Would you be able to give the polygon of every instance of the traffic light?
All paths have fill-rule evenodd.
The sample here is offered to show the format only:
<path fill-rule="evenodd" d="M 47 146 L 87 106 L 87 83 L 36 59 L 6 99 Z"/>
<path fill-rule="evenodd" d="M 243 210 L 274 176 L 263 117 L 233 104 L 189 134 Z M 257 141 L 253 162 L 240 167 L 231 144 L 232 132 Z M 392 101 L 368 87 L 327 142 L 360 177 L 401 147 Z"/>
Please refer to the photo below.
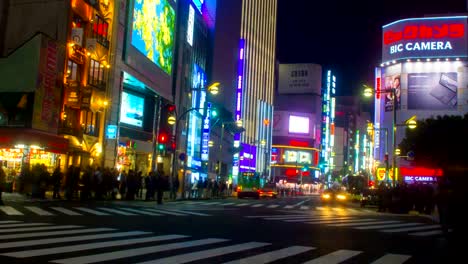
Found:
<path fill-rule="evenodd" d="M 164 151 L 165 149 L 165 145 L 163 144 L 158 144 L 158 150 L 160 151 Z"/>
<path fill-rule="evenodd" d="M 162 132 L 159 134 L 158 141 L 158 142 L 162 144 L 166 144 L 168 141 L 168 135 L 166 133 Z"/>

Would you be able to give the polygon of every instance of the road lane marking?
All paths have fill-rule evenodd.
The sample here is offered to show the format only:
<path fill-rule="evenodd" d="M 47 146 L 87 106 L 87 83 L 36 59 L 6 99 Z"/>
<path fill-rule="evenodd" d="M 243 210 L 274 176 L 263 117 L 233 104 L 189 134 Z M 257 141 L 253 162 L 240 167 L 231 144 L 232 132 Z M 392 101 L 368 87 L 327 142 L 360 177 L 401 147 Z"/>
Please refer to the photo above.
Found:
<path fill-rule="evenodd" d="M 412 227 L 405 228 L 393 229 L 388 229 L 382 230 L 382 232 L 389 233 L 401 232 L 416 231 L 439 228 L 442 226 L 438 225 L 424 225 L 426 226 Z"/>
<path fill-rule="evenodd" d="M 250 207 L 261 207 L 265 205 L 263 204 L 255 204 Z"/>
<path fill-rule="evenodd" d="M 434 230 L 430 231 L 426 231 L 422 232 L 410 233 L 411 236 L 426 236 L 439 235 L 443 234 L 443 231 L 441 230 Z"/>
<path fill-rule="evenodd" d="M 270 245 L 270 243 L 250 242 L 246 243 L 240 244 L 218 248 L 201 251 L 190 253 L 182 254 L 160 259 L 152 260 L 140 263 L 138 264 L 158 264 L 177 263 L 179 264 L 186 263 L 213 257 L 249 250 Z"/>
<path fill-rule="evenodd" d="M 25 208 L 34 213 L 41 216 L 53 216 L 54 214 L 44 210 L 43 209 L 36 206 L 26 206 L 23 208 Z"/>
<path fill-rule="evenodd" d="M 4 235 L 0 235 L 0 240 L 10 239 L 23 238 L 39 237 L 52 236 L 61 235 L 78 234 L 95 232 L 99 232 L 112 231 L 116 229 L 108 228 L 92 228 L 90 229 L 84 229 L 72 230 L 60 231 L 46 232 L 28 233 L 22 234 Z M 68 229 L 75 228 L 81 228 L 81 226 L 62 226 L 61 228 L 63 229 L 68 228 Z M 59 228 L 54 228 L 57 229 Z"/>
<path fill-rule="evenodd" d="M 101 207 L 98 207 L 97 209 L 108 212 L 113 213 L 120 215 L 129 216 L 136 216 L 136 214 L 123 211 L 117 209 Z"/>
<path fill-rule="evenodd" d="M 205 239 L 183 242 L 166 244 L 146 247 L 138 248 L 133 248 L 125 250 L 116 251 L 105 253 L 76 257 L 65 259 L 54 260 L 49 262 L 55 263 L 66 264 L 79 264 L 96 263 L 113 260 L 143 255 L 156 253 L 160 252 L 193 247 L 197 246 L 206 245 L 224 242 L 229 241 L 226 239 L 207 238 L 209 239 Z"/>
<path fill-rule="evenodd" d="M 276 208 L 280 206 L 276 204 L 271 205 L 267 206 L 267 208 Z"/>
<path fill-rule="evenodd" d="M 364 225 L 370 225 L 385 224 L 398 223 L 401 221 L 370 221 L 372 222 L 368 222 L 352 223 L 334 224 L 329 225 L 329 226 L 338 227 L 348 227 Z"/>
<path fill-rule="evenodd" d="M 347 219 L 339 220 L 329 219 L 325 219 L 323 220 L 311 221 L 305 222 L 303 223 L 310 224 L 329 224 L 329 226 L 340 226 L 348 223 L 352 223 L 356 224 L 357 221 L 359 225 L 360 224 L 366 224 L 370 222 L 368 221 L 375 221 L 375 219 Z"/>
<path fill-rule="evenodd" d="M 282 259 L 299 254 L 312 250 L 317 249 L 313 247 L 295 246 L 285 248 L 265 253 L 232 261 L 227 262 L 223 264 L 263 264 L 268 263 Z"/>
<path fill-rule="evenodd" d="M 217 205 L 223 203 L 221 202 L 210 202 L 206 203 L 203 204 L 207 205 Z"/>
<path fill-rule="evenodd" d="M 4 229 L 2 228 L 22 227 L 40 226 L 52 225 L 49 223 L 16 223 L 12 223 L 14 224 L 10 224 L 0 225 L 0 232 L 4 232 Z"/>
<path fill-rule="evenodd" d="M 363 252 L 361 251 L 345 250 L 338 250 L 336 251 L 331 253 L 314 259 L 304 263 L 302 264 L 321 264 L 325 263 L 330 264 L 337 264 L 345 261 Z"/>
<path fill-rule="evenodd" d="M 232 202 L 231 202 L 230 203 L 226 203 L 222 205 L 224 206 L 236 204 Z"/>
<path fill-rule="evenodd" d="M 0 221 L 0 224 L 4 224 L 17 223 L 21 223 L 21 221 L 18 221 L 9 220 L 5 221 Z"/>
<path fill-rule="evenodd" d="M 75 207 L 75 209 L 85 212 L 95 215 L 100 216 L 107 216 L 111 214 L 101 212 L 87 208 L 83 207 Z"/>
<path fill-rule="evenodd" d="M 153 216 L 160 216 L 163 214 L 159 214 L 151 212 L 145 211 L 140 209 L 128 208 L 121 208 L 119 209 L 124 210 L 132 212 L 139 214 Z"/>
<path fill-rule="evenodd" d="M 235 205 L 238 207 L 249 205 L 249 203 L 241 203 L 239 204 Z"/>
<path fill-rule="evenodd" d="M 8 248 L 21 247 L 34 246 L 41 245 L 45 245 L 49 246 L 49 244 L 60 243 L 72 242 L 88 240 L 109 238 L 124 237 L 134 236 L 139 235 L 151 234 L 151 232 L 135 231 L 128 232 L 120 232 L 114 233 L 98 234 L 83 236 L 75 236 L 67 237 L 51 238 L 31 240 L 12 242 L 0 243 L 0 248 L 4 249 Z"/>
<path fill-rule="evenodd" d="M 295 207 L 295 205 L 287 205 L 283 208 L 287 209 L 291 209 Z"/>
<path fill-rule="evenodd" d="M 312 198 L 307 198 L 309 199 L 306 199 L 293 205 L 294 206 L 299 206 L 305 203 L 306 202 L 310 201 Z"/>
<path fill-rule="evenodd" d="M 365 230 L 372 229 L 382 229 L 389 228 L 402 227 L 415 226 L 419 225 L 423 225 L 423 223 L 403 223 L 401 224 L 396 224 L 382 225 L 358 227 L 355 227 L 355 229 Z"/>
<path fill-rule="evenodd" d="M 61 207 L 49 207 L 52 209 L 67 215 L 74 216 L 82 216 L 82 214 L 78 213 L 68 209 Z"/>
<path fill-rule="evenodd" d="M 396 254 L 387 254 L 385 255 L 370 264 L 400 264 L 405 262 L 412 257 L 408 255 Z"/>
<path fill-rule="evenodd" d="M 118 246 L 131 245 L 143 243 L 172 240 L 177 239 L 189 237 L 182 235 L 161 235 L 163 236 L 158 236 L 139 238 L 113 241 L 90 243 L 75 245 L 58 247 L 41 249 L 31 250 L 27 250 L 14 252 L 10 252 L 1 254 L 1 255 L 6 256 L 20 258 L 34 257 L 41 256 L 74 252 L 87 250 Z"/>
<path fill-rule="evenodd" d="M 185 214 L 179 213 L 165 210 L 159 209 L 153 209 L 149 208 L 144 210 L 148 211 L 162 214 L 177 216 L 188 216 Z"/>
<path fill-rule="evenodd" d="M 4 212 L 8 215 L 25 215 L 14 208 L 10 206 L 0 206 L 0 210 Z"/>
<path fill-rule="evenodd" d="M 309 208 L 309 206 L 302 206 L 298 209 L 304 210 L 308 210 Z"/>
<path fill-rule="evenodd" d="M 200 216 L 211 216 L 211 215 L 203 213 L 196 212 L 183 210 L 170 209 L 171 212 L 183 213 L 186 214 Z"/>

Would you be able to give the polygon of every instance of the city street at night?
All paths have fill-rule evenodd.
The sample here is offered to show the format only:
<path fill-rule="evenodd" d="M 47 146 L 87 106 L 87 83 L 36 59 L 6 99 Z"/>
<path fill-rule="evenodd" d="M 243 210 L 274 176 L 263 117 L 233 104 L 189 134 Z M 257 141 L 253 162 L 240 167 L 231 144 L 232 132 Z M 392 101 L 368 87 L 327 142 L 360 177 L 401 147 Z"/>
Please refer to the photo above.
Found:
<path fill-rule="evenodd" d="M 440 227 L 427 217 L 404 215 L 394 215 L 375 212 L 375 208 L 360 208 L 354 204 L 334 205 L 323 205 L 317 196 L 254 200 L 230 198 L 218 200 L 188 201 L 169 202 L 159 206 L 151 202 L 136 201 L 132 202 L 94 202 L 87 204 L 59 201 L 7 201 L 5 205 L 0 207 L 0 259 L 2 263 L 195 263 L 395 263 L 438 263 L 447 257 L 440 252 L 449 253 L 446 240 L 441 234 Z"/>

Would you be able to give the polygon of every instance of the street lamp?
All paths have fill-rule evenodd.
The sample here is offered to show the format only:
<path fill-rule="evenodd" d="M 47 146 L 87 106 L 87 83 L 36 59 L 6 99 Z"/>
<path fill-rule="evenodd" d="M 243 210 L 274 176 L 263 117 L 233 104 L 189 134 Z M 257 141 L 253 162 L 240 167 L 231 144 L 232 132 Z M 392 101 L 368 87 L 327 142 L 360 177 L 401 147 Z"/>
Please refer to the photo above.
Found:
<path fill-rule="evenodd" d="M 183 119 L 187 114 L 193 111 L 204 110 L 207 106 L 202 106 L 200 107 L 193 107 L 185 111 L 178 115 L 177 112 L 177 107 L 175 110 L 175 116 L 169 116 L 167 122 L 171 125 L 175 125 L 175 133 L 174 140 L 175 146 L 178 146 L 178 137 L 179 121 Z M 175 149 L 174 152 L 171 167 L 172 167 L 172 171 L 170 179 L 170 188 L 173 193 L 173 178 L 178 177 L 176 173 L 177 173 L 176 168 L 175 170 L 177 157 L 176 156 L 177 152 Z M 219 94 L 219 89 L 220 83 L 216 82 L 207 87 L 206 89 L 210 94 L 215 95 Z M 185 182 L 186 164 L 186 160 L 184 160 L 183 176 L 182 185 L 181 183 L 182 189 L 182 195 L 184 198 L 185 192 Z M 185 141 L 186 145 L 188 141 L 188 133 L 186 134 Z M 192 89 L 195 90 L 206 90 L 201 88 L 199 89 Z M 188 132 L 188 123 L 187 125 L 187 132 Z"/>
<path fill-rule="evenodd" d="M 406 126 L 412 129 L 416 128 L 416 116 L 414 116 L 409 119 L 403 124 L 397 125 L 396 120 L 396 110 L 397 104 L 396 91 L 397 89 L 392 87 L 392 88 L 383 89 L 379 91 L 379 93 L 386 94 L 391 94 L 393 107 L 392 108 L 393 112 L 392 127 L 392 150 L 393 148 L 392 157 L 392 186 L 395 187 L 396 169 L 396 157 L 395 153 L 396 147 L 396 132 L 397 126 L 401 126 Z M 366 85 L 362 85 L 364 86 L 364 90 L 363 94 L 367 97 L 370 97 L 374 95 L 374 89 Z"/>

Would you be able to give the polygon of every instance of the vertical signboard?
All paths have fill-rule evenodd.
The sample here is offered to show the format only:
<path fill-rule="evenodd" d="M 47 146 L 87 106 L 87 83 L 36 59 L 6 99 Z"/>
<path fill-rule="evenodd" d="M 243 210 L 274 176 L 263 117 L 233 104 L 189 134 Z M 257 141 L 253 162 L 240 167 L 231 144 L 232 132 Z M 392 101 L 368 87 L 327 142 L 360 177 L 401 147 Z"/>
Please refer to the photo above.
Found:
<path fill-rule="evenodd" d="M 204 161 L 208 161 L 209 157 L 209 146 L 208 146 L 210 130 L 210 119 L 211 107 L 211 103 L 207 103 L 206 115 L 204 118 L 203 122 L 202 137 L 201 156 L 201 160 Z"/>

